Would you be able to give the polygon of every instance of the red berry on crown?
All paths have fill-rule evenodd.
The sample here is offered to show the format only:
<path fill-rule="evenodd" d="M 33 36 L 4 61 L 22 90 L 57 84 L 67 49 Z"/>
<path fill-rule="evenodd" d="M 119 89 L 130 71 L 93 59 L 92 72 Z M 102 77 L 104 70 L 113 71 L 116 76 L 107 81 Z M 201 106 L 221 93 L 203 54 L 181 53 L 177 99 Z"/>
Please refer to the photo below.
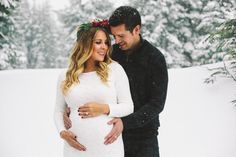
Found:
<path fill-rule="evenodd" d="M 102 20 L 96 20 L 92 22 L 92 27 L 109 27 L 109 25 L 108 20 L 104 20 L 106 19 Z"/>

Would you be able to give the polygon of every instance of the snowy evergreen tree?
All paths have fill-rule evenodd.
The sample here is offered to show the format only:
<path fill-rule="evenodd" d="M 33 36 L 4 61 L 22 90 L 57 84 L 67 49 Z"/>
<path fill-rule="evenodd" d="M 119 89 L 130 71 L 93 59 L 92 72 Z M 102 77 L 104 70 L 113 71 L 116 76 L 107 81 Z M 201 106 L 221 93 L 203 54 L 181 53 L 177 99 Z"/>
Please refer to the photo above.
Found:
<path fill-rule="evenodd" d="M 18 1 L 14 1 L 2 0 L 4 1 L 0 1 L 0 70 L 7 69 L 9 69 L 18 67 L 20 68 L 25 66 L 23 64 L 25 60 L 24 53 L 18 49 L 18 45 L 14 41 L 14 40 L 16 36 L 16 29 L 15 22 L 13 18 L 13 12 L 18 6 Z"/>
<path fill-rule="evenodd" d="M 228 20 L 220 25 L 216 30 L 215 32 L 211 33 L 211 34 L 207 39 L 211 44 L 211 46 L 214 46 L 222 54 L 223 62 L 224 63 L 222 67 L 219 67 L 210 69 L 208 69 L 212 71 L 212 73 L 209 78 L 208 78 L 204 81 L 207 83 L 212 83 L 217 79 L 215 78 L 221 76 L 225 77 L 229 77 L 236 81 L 236 19 L 230 19 L 232 20 Z M 235 99 L 231 102 L 236 105 L 236 99 Z"/>
<path fill-rule="evenodd" d="M 82 23 L 94 20 L 96 18 L 103 19 L 107 19 L 110 15 L 113 10 L 114 10 L 111 3 L 109 1 L 97 0 L 84 1 L 80 0 L 70 0 L 70 5 L 66 8 L 59 11 L 57 11 L 58 16 L 61 22 L 64 26 L 64 36 L 66 37 L 64 40 L 64 45 L 66 48 L 67 56 L 69 56 L 71 49 L 73 46 L 76 36 L 76 28 Z"/>
<path fill-rule="evenodd" d="M 38 10 L 38 15 L 35 16 L 35 17 L 39 23 L 37 25 L 39 28 L 39 32 L 34 32 L 38 34 L 35 37 L 41 41 L 37 44 L 38 50 L 38 62 L 37 67 L 44 68 L 52 68 L 56 66 L 57 64 L 57 57 L 64 52 L 62 50 L 63 45 L 60 45 L 58 41 L 60 40 L 60 30 L 59 30 L 55 20 L 52 17 L 52 15 L 51 10 L 49 5 L 46 1 Z"/>
<path fill-rule="evenodd" d="M 37 67 L 39 55 L 41 55 L 40 45 L 42 37 L 41 36 L 42 31 L 40 31 L 41 27 L 40 25 L 41 21 L 39 20 L 40 18 L 40 14 L 41 14 L 37 8 L 35 6 L 31 7 L 28 2 L 29 1 L 25 1 L 21 2 L 19 10 L 16 11 L 15 18 L 17 22 L 18 31 L 19 35 L 18 41 L 20 42 L 21 40 L 21 45 L 24 50 L 27 59 L 26 63 L 26 67 L 29 68 L 35 68 Z"/>
<path fill-rule="evenodd" d="M 142 16 L 143 22 L 144 37 L 147 39 L 160 49 L 166 56 L 169 67 L 182 67 L 196 65 L 213 62 L 219 61 L 219 58 L 212 58 L 211 54 L 214 54 L 215 50 L 209 47 L 202 47 L 200 41 L 204 40 L 209 33 L 213 31 L 215 27 L 225 19 L 229 19 L 229 12 L 232 12 L 235 5 L 235 1 L 231 0 L 223 0 L 210 1 L 202 0 L 198 1 L 192 0 L 174 0 L 176 1 L 168 0 L 164 0 L 160 1 L 156 0 L 143 1 L 135 0 L 130 0 L 130 4 L 137 8 L 140 12 Z"/>
<path fill-rule="evenodd" d="M 189 54 L 183 53 L 183 45 L 184 39 L 179 32 L 183 32 L 182 34 L 190 35 L 190 30 L 185 28 L 178 18 L 183 17 L 184 8 L 179 4 L 174 1 L 162 0 L 164 1 L 153 0 L 147 1 L 143 0 L 141 1 L 135 0 L 131 0 L 130 4 L 137 8 L 142 16 L 143 32 L 143 36 L 162 51 L 166 57 L 167 61 L 169 67 L 188 66 L 190 65 L 189 60 L 191 60 Z"/>
<path fill-rule="evenodd" d="M 210 82 L 214 82 L 215 78 L 220 75 L 223 76 L 232 78 L 235 82 L 236 80 L 236 19 L 231 19 L 233 20 L 229 20 L 221 24 L 217 29 L 218 30 L 214 32 L 209 36 L 208 40 L 212 45 L 210 46 L 216 47 L 216 49 L 220 52 L 221 52 L 224 64 L 224 65 L 225 66 L 221 67 L 210 69 L 213 72 L 209 78 L 207 78 L 205 82 L 209 83 Z"/>
<path fill-rule="evenodd" d="M 59 22 L 54 19 L 49 3 L 43 4 L 39 7 L 29 5 L 28 1 L 6 0 L 0 0 L 0 69 L 23 68 L 41 68 L 64 67 L 67 65 L 69 55 L 75 39 L 76 28 L 82 23 L 98 18 L 104 19 L 109 17 L 114 9 L 113 5 L 111 0 L 104 1 L 100 0 L 69 0 L 70 5 L 64 9 L 53 12 L 58 16 Z M 224 42 L 210 42 L 206 40 L 210 33 L 217 32 L 218 27 L 222 23 L 236 17 L 235 8 L 236 4 L 236 0 L 173 0 L 129 0 L 128 4 L 138 9 L 142 17 L 142 36 L 156 46 L 166 56 L 167 62 L 169 67 L 182 67 L 212 63 L 224 60 L 224 50 L 216 44 L 222 45 Z M 236 39 L 230 39 L 231 42 Z"/>
<path fill-rule="evenodd" d="M 60 11 L 58 11 L 58 14 L 60 19 L 64 24 L 66 28 L 69 28 L 69 31 L 70 33 L 75 30 L 78 25 L 85 22 L 90 21 L 96 18 L 102 18 L 100 19 L 108 18 L 113 10 L 112 4 L 108 1 L 105 1 L 105 3 L 101 0 L 92 0 L 83 2 L 82 0 L 70 0 L 70 5 L 66 8 Z"/>
<path fill-rule="evenodd" d="M 60 58 L 60 54 L 63 54 L 63 46 L 59 43 L 61 36 L 60 37 L 61 31 L 58 27 L 55 20 L 53 19 L 50 7 L 47 2 L 43 4 L 39 7 L 29 5 L 28 1 L 22 2 L 20 8 L 16 12 L 14 17 L 17 24 L 18 38 L 14 40 L 17 41 L 25 53 L 26 57 L 26 68 L 44 68 L 61 67 Z"/>
<path fill-rule="evenodd" d="M 223 61 L 224 57 L 221 50 L 215 46 L 211 46 L 208 42 L 205 42 L 207 37 L 218 29 L 219 25 L 228 20 L 233 19 L 236 15 L 235 9 L 236 3 L 236 1 L 232 0 L 219 0 L 215 1 L 206 1 L 205 5 L 202 7 L 202 11 L 201 18 L 197 27 L 197 29 L 201 36 L 199 37 L 199 41 L 203 41 L 202 42 L 198 42 L 199 45 L 197 45 L 195 53 L 194 52 L 195 62 L 198 64 L 206 64 L 213 63 L 221 61 Z"/>

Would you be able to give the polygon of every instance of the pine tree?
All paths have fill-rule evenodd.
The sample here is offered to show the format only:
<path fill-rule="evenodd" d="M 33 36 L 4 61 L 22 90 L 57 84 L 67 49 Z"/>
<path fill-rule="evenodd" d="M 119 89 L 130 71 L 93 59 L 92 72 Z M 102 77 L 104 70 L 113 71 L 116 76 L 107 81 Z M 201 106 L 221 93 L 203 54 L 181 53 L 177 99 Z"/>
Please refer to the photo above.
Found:
<path fill-rule="evenodd" d="M 215 32 L 211 33 L 207 40 L 213 45 L 210 45 L 216 47 L 216 49 L 220 51 L 222 55 L 224 65 L 225 66 L 221 67 L 210 69 L 213 72 L 210 77 L 205 80 L 206 83 L 213 82 L 216 78 L 216 76 L 220 76 L 219 75 L 232 78 L 235 82 L 236 80 L 236 19 L 230 19 L 232 20 L 228 20 L 220 25 Z"/>
<path fill-rule="evenodd" d="M 142 24 L 143 36 L 149 41 L 157 47 L 166 57 L 167 62 L 169 67 L 190 66 L 192 59 L 190 55 L 183 50 L 183 43 L 187 41 L 185 35 L 190 36 L 191 32 L 187 26 L 187 24 L 181 23 L 185 20 L 182 20 L 185 11 L 183 6 L 175 1 L 168 0 L 160 1 L 155 0 L 145 1 L 131 0 L 131 5 L 138 9 L 142 17 Z"/>
<path fill-rule="evenodd" d="M 38 26 L 39 26 L 40 29 L 37 36 L 36 37 L 40 39 L 39 46 L 38 44 L 39 50 L 38 54 L 39 54 L 38 58 L 38 62 L 37 67 L 42 68 L 52 68 L 56 66 L 57 66 L 57 57 L 61 54 L 63 54 L 63 49 L 61 49 L 63 45 L 59 45 L 60 36 L 57 36 L 60 34 L 60 30 L 59 30 L 55 20 L 52 17 L 51 9 L 48 3 L 46 2 L 42 4 L 42 5 L 38 10 L 38 14 L 36 17 L 39 22 Z"/>
<path fill-rule="evenodd" d="M 40 21 L 39 19 L 40 13 L 36 7 L 36 6 L 31 7 L 28 2 L 29 1 L 24 1 L 22 2 L 21 2 L 19 10 L 17 10 L 15 18 L 17 22 L 19 37 L 17 41 L 21 40 L 21 46 L 25 53 L 27 58 L 26 65 L 27 68 L 36 68 L 38 63 L 39 56 L 40 56 L 42 51 L 40 49 L 41 38 L 42 38 L 40 33 L 42 33 L 40 25 Z"/>
<path fill-rule="evenodd" d="M 64 45 L 59 42 L 61 38 L 60 34 L 61 30 L 59 30 L 58 25 L 55 20 L 52 16 L 51 8 L 47 2 L 37 7 L 35 5 L 31 6 L 29 5 L 28 1 L 22 1 L 19 8 L 15 13 L 14 18 L 17 24 L 17 31 L 18 37 L 14 39 L 25 54 L 26 58 L 26 68 L 45 68 L 62 67 L 62 64 L 65 64 L 61 58 L 61 54 L 63 54 L 63 47 Z"/>
<path fill-rule="evenodd" d="M 0 22 L 1 20 L 0 27 L 0 70 L 7 69 L 9 69 L 19 67 L 24 67 L 23 62 L 24 64 L 25 58 L 23 52 L 18 49 L 17 43 L 13 42 L 16 36 L 16 29 L 15 22 L 13 18 L 13 13 L 16 8 L 17 10 L 18 5 L 18 1 L 17 0 L 13 1 L 9 1 L 5 0 L 0 2 Z"/>
<path fill-rule="evenodd" d="M 68 57 L 70 53 L 74 43 L 76 36 L 76 29 L 80 24 L 94 20 L 96 18 L 103 19 L 108 18 L 113 10 L 112 4 L 108 1 L 103 2 L 105 1 L 99 0 L 93 0 L 82 2 L 84 1 L 78 0 L 70 0 L 70 5 L 66 8 L 59 11 L 57 11 L 58 16 L 64 28 L 63 36 L 65 37 L 64 40 L 64 44 L 66 48 L 67 55 Z"/>
<path fill-rule="evenodd" d="M 212 71 L 211 75 L 207 78 L 205 79 L 205 83 L 213 83 L 216 79 L 216 77 L 222 76 L 232 78 L 235 82 L 236 80 L 236 19 L 230 19 L 232 20 L 228 20 L 223 23 L 218 27 L 217 27 L 216 31 L 211 33 L 207 39 L 212 45 L 210 45 L 216 47 L 217 50 L 221 52 L 223 60 L 223 65 L 224 66 L 215 68 L 210 69 L 208 69 Z M 231 102 L 235 104 L 236 107 L 236 99 Z"/>
<path fill-rule="evenodd" d="M 205 1 L 205 5 L 201 8 L 203 13 L 197 27 L 197 29 L 201 36 L 200 35 L 199 41 L 203 41 L 197 43 L 201 46 L 195 48 L 197 49 L 196 50 L 194 54 L 196 64 L 204 64 L 215 63 L 221 61 L 223 61 L 223 57 L 222 52 L 220 49 L 215 46 L 212 46 L 206 42 L 206 38 L 213 32 L 215 32 L 218 27 L 224 22 L 236 16 L 235 12 L 234 11 L 236 3 L 236 1 L 230 0 L 219 0 L 215 1 Z M 235 15 L 232 14 L 234 13 Z"/>
<path fill-rule="evenodd" d="M 181 67 L 211 63 L 218 61 L 220 61 L 220 58 L 214 57 L 216 50 L 210 47 L 203 47 L 200 41 L 202 41 L 206 38 L 208 34 L 214 30 L 217 25 L 221 23 L 225 19 L 229 19 L 228 12 L 233 11 L 233 6 L 235 6 L 235 2 L 232 0 L 224 0 L 210 1 L 202 0 L 198 1 L 192 0 L 164 0 L 160 1 L 154 0 L 144 1 L 134 0 L 130 0 L 130 4 L 132 5 L 140 11 L 143 21 L 143 33 L 145 38 L 147 39 L 162 51 L 166 56 L 169 67 Z"/>

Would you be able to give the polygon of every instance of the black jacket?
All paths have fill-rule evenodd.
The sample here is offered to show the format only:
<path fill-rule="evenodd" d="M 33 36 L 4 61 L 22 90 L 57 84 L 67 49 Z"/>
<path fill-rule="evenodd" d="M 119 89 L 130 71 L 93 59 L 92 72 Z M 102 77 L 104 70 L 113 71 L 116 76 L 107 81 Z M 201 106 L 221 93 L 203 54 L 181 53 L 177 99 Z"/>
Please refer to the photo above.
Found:
<path fill-rule="evenodd" d="M 126 72 L 127 76 L 128 76 L 130 85 L 132 98 L 134 103 L 134 113 L 131 114 L 125 117 L 121 118 L 124 125 L 124 129 L 123 134 L 129 135 L 140 135 L 150 133 L 155 133 L 160 125 L 159 120 L 159 113 L 163 110 L 166 98 L 167 92 L 168 76 L 166 64 L 165 59 L 162 53 L 156 48 L 147 41 L 141 38 L 141 43 L 138 48 L 131 53 L 124 52 L 116 45 L 113 46 L 112 58 L 116 61 L 120 63 Z"/>

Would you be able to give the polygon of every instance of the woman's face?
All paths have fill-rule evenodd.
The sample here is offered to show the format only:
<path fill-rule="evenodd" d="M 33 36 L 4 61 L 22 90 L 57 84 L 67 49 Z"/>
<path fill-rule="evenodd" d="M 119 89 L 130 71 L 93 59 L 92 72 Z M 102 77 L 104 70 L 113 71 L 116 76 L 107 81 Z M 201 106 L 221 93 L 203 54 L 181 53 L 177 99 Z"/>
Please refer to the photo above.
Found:
<path fill-rule="evenodd" d="M 90 59 L 92 59 L 94 61 L 103 61 L 108 51 L 108 40 L 106 36 L 105 32 L 101 31 L 103 30 L 98 30 L 95 35 L 95 37 L 93 41 L 93 50 L 92 55 Z"/>

